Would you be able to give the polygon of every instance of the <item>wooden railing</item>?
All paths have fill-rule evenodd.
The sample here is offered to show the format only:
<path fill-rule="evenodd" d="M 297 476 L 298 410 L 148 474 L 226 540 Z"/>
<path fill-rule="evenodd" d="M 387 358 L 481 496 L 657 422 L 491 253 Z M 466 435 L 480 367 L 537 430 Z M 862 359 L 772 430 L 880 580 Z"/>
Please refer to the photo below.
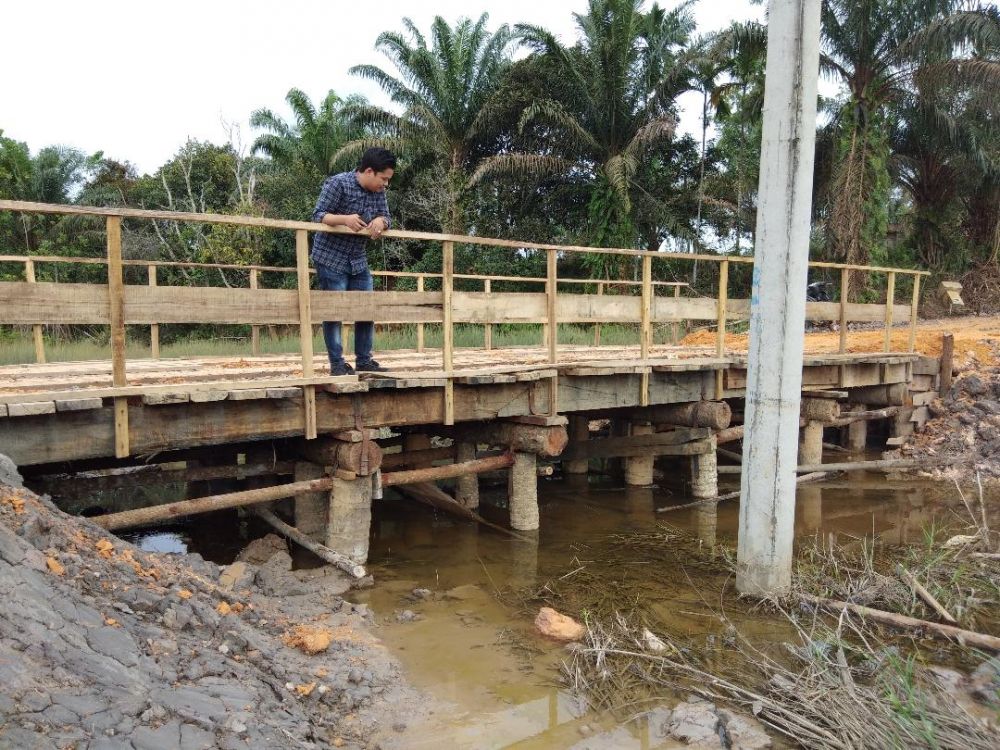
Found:
<path fill-rule="evenodd" d="M 702 321 L 716 325 L 716 355 L 726 356 L 725 334 L 728 321 L 749 318 L 750 300 L 728 297 L 730 264 L 751 264 L 753 257 L 670 253 L 546 244 L 479 237 L 394 230 L 383 233 L 384 238 L 442 243 L 442 273 L 374 271 L 374 275 L 416 279 L 416 291 L 330 292 L 310 290 L 309 232 L 350 232 L 316 223 L 225 215 L 45 204 L 0 200 L 0 210 L 105 218 L 107 249 L 105 258 L 0 255 L 0 262 L 24 263 L 25 282 L 0 282 L 0 324 L 31 325 L 37 361 L 44 362 L 43 324 L 103 324 L 111 327 L 111 356 L 115 389 L 128 387 L 125 369 L 125 325 L 150 325 L 153 357 L 159 356 L 159 325 L 176 323 L 251 324 L 253 352 L 258 354 L 260 325 L 299 325 L 303 377 L 289 383 L 302 386 L 306 394 L 306 436 L 315 437 L 315 385 L 331 380 L 314 374 L 312 325 L 327 320 L 416 324 L 418 350 L 424 350 L 424 324 L 442 324 L 441 362 L 446 379 L 446 422 L 451 419 L 453 357 L 455 324 L 483 325 L 485 346 L 492 347 L 492 326 L 499 323 L 541 324 L 549 363 L 559 363 L 558 324 L 576 323 L 595 325 L 594 346 L 600 345 L 600 325 L 611 323 L 639 325 L 639 359 L 648 360 L 656 324 Z M 295 233 L 296 268 L 123 259 L 121 225 L 123 220 L 158 220 L 243 226 Z M 856 304 L 845 301 L 807 303 L 807 320 L 840 323 L 840 351 L 846 351 L 849 322 L 882 322 L 885 326 L 884 350 L 889 351 L 893 321 L 910 319 L 909 351 L 913 351 L 920 283 L 925 271 L 813 262 L 812 268 L 841 269 L 841 290 L 846 289 L 851 271 L 886 273 L 886 304 Z M 546 277 L 491 276 L 454 273 L 454 250 L 456 243 L 545 252 Z M 580 253 L 626 256 L 641 260 L 641 280 L 599 280 L 558 277 L 559 258 Z M 696 261 L 720 264 L 715 298 L 681 297 L 683 283 L 653 281 L 653 261 Z M 162 267 L 242 270 L 249 273 L 249 288 L 159 286 L 157 271 Z M 38 282 L 35 265 L 49 262 L 107 264 L 108 285 Z M 297 273 L 295 289 L 264 289 L 260 284 L 261 272 Z M 894 304 L 897 278 L 913 276 L 913 295 L 909 305 Z M 493 292 L 494 282 L 542 284 L 543 292 Z M 124 267 L 146 266 L 147 284 L 125 284 Z M 455 291 L 455 279 L 482 281 L 483 292 Z M 597 293 L 557 294 L 560 285 L 590 285 Z M 611 286 L 638 289 L 639 296 L 604 294 Z M 440 279 L 441 291 L 426 291 L 426 279 Z M 128 418 L 124 395 L 119 397 L 123 420 Z M 655 294 L 663 286 L 674 290 L 670 297 Z M 556 405 L 554 377 L 551 404 Z"/>

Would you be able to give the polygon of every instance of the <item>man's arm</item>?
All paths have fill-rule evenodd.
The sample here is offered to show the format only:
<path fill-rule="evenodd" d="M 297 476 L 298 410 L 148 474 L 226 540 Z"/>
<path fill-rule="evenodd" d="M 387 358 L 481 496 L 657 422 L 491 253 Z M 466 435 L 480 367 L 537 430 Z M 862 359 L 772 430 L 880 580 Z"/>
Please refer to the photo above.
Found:
<path fill-rule="evenodd" d="M 368 225 L 372 237 L 376 239 L 385 231 L 391 228 L 391 219 L 388 208 L 386 197 L 384 192 L 378 194 L 378 199 L 376 208 L 377 214 Z"/>
<path fill-rule="evenodd" d="M 341 205 L 343 194 L 342 188 L 338 182 L 332 179 L 328 179 L 324 183 L 318 200 L 312 216 L 312 220 L 331 226 L 344 226 L 354 231 L 362 231 L 367 225 L 358 214 L 343 214 L 337 213 Z"/>

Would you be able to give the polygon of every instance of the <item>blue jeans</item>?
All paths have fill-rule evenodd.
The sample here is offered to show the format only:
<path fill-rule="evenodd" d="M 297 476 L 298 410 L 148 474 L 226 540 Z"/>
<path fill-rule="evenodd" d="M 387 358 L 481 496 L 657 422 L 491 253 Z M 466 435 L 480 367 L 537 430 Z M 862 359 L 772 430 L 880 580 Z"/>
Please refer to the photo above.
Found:
<path fill-rule="evenodd" d="M 371 272 L 366 271 L 356 274 L 334 270 L 324 265 L 316 265 L 320 289 L 326 291 L 371 291 L 373 287 Z M 371 361 L 374 335 L 374 323 L 370 321 L 356 321 L 355 326 L 355 346 L 356 364 L 365 364 Z M 331 365 L 334 367 L 344 362 L 343 355 L 342 328 L 341 322 L 323 322 L 324 339 Z"/>

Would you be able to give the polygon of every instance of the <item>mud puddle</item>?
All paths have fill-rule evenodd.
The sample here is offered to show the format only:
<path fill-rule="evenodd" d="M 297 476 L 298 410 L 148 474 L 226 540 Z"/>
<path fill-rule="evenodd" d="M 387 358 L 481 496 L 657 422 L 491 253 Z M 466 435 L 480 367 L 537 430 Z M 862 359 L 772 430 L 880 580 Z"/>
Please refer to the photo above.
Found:
<path fill-rule="evenodd" d="M 452 748 L 665 748 L 683 746 L 662 736 L 653 720 L 620 721 L 592 711 L 558 686 L 566 649 L 537 635 L 532 623 L 538 606 L 527 602 L 531 593 L 585 578 L 600 589 L 602 606 L 643 611 L 651 625 L 708 646 L 713 658 L 727 658 L 727 625 L 720 612 L 745 635 L 764 645 L 792 639 L 787 625 L 770 616 L 725 608 L 733 596 L 728 564 L 710 553 L 718 543 L 735 543 L 739 505 L 727 502 L 716 508 L 657 513 L 657 509 L 688 499 L 667 489 L 625 489 L 572 480 L 547 480 L 540 482 L 541 530 L 536 542 L 519 541 L 435 512 L 397 496 L 375 505 L 369 565 L 377 586 L 351 595 L 355 603 L 368 603 L 376 617 L 375 633 L 403 666 L 408 682 L 448 706 L 425 721 L 410 724 L 397 736 L 399 748 L 438 748 L 443 742 Z M 798 539 L 879 537 L 888 544 L 920 543 L 924 527 L 953 520 L 954 490 L 922 482 L 889 482 L 882 475 L 859 474 L 799 488 L 795 526 Z M 167 552 L 196 552 L 213 561 L 227 564 L 248 540 L 267 533 L 229 513 L 200 516 L 197 521 L 134 534 L 129 540 L 146 549 Z M 667 565 L 647 558 L 648 545 L 675 545 L 677 554 Z M 484 515 L 503 499 L 484 491 Z M 185 497 L 184 486 L 169 489 L 160 502 Z M 667 707 L 686 696 L 662 696 Z M 693 544 L 710 554 L 688 555 Z M 106 498 L 96 498 L 96 505 L 114 505 Z"/>
<path fill-rule="evenodd" d="M 739 506 L 725 503 L 717 509 L 656 513 L 657 508 L 684 500 L 661 489 L 623 489 L 554 479 L 540 484 L 541 530 L 537 544 L 524 543 L 440 515 L 431 520 L 427 510 L 398 499 L 384 503 L 375 517 L 369 567 L 379 585 L 354 597 L 371 605 L 379 624 L 377 634 L 402 663 L 411 682 L 454 708 L 422 725 L 408 727 L 400 747 L 432 748 L 445 741 L 453 748 L 662 748 L 683 746 L 658 734 L 658 727 L 642 719 L 620 723 L 606 715 L 595 714 L 558 687 L 566 649 L 537 635 L 532 624 L 536 610 L 522 603 L 519 594 L 559 585 L 567 576 L 586 575 L 605 591 L 610 606 L 643 610 L 653 625 L 710 645 L 721 660 L 727 658 L 726 627 L 720 611 L 747 636 L 763 644 L 794 639 L 788 625 L 769 616 L 726 611 L 723 592 L 731 583 L 726 563 L 708 564 L 684 556 L 685 544 L 711 548 L 718 542 L 735 543 Z M 870 537 L 875 533 L 890 544 L 918 541 L 925 526 L 949 515 L 939 486 L 908 482 L 891 483 L 881 476 L 857 475 L 843 480 L 799 488 L 796 528 L 798 537 Z M 649 569 L 643 544 L 673 544 L 681 536 L 676 562 L 669 571 Z M 667 706 L 685 696 L 664 696 Z"/>

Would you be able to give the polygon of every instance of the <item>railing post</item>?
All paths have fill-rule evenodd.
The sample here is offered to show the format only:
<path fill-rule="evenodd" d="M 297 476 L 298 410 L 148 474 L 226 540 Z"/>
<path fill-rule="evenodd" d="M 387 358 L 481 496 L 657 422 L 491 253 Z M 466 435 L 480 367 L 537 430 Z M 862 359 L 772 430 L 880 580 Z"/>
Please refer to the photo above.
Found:
<path fill-rule="evenodd" d="M 558 330 L 557 325 L 557 251 L 552 248 L 547 251 L 547 267 L 546 290 L 547 313 L 546 317 L 548 330 L 546 340 L 549 363 L 557 363 Z"/>
<path fill-rule="evenodd" d="M 34 324 L 32 328 L 34 346 L 36 363 L 43 365 L 46 361 L 42 324 Z M 35 269 L 33 260 L 29 259 L 25 261 L 25 278 L 28 283 L 36 283 Z"/>
<path fill-rule="evenodd" d="M 849 279 L 850 270 L 844 267 L 841 271 L 840 291 L 839 350 L 840 353 L 846 353 L 847 345 L 848 317 L 848 301 Z"/>
<path fill-rule="evenodd" d="M 674 320 L 671 324 L 671 339 L 673 345 L 677 345 L 680 339 L 679 332 L 679 321 Z M 675 300 L 679 300 L 680 296 L 680 285 L 676 284 L 674 286 L 674 295 Z M 679 309 L 679 304 L 677 306 Z"/>
<path fill-rule="evenodd" d="M 728 259 L 720 262 L 720 272 L 717 305 L 717 330 L 716 353 L 718 357 L 724 357 L 726 353 L 726 345 L 725 341 L 727 318 L 729 263 Z M 721 400 L 723 395 L 723 370 L 716 370 L 716 389 L 715 398 Z"/>
<path fill-rule="evenodd" d="M 918 320 L 918 311 L 921 280 L 920 274 L 914 273 L 913 288 L 911 302 L 910 328 L 908 346 L 908 351 L 912 352 L 915 350 L 916 336 L 916 332 Z"/>
<path fill-rule="evenodd" d="M 444 424 L 449 425 L 454 424 L 454 384 L 451 375 L 453 368 L 453 318 L 452 301 L 454 277 L 454 243 L 449 240 L 443 241 L 442 264 L 443 340 L 442 349 L 442 363 L 446 378 L 444 397 Z"/>
<path fill-rule="evenodd" d="M 314 378 L 313 347 L 313 337 L 309 265 L 309 249 L 308 230 L 296 230 L 296 253 L 297 287 L 299 306 L 300 336 L 300 346 L 303 378 Z M 315 385 L 305 385 L 303 389 L 304 403 L 304 430 L 306 439 L 316 439 L 317 433 L 316 400 Z"/>
<path fill-rule="evenodd" d="M 884 351 L 887 352 L 891 351 L 891 337 L 893 322 L 893 310 L 895 294 L 895 285 L 896 275 L 894 271 L 887 272 L 887 291 L 885 313 Z"/>
<path fill-rule="evenodd" d="M 150 326 L 150 340 L 151 358 L 155 360 L 160 358 L 159 323 L 152 323 Z M 153 287 L 158 287 L 157 269 L 157 265 L 151 264 L 147 266 L 148 286 Z"/>
<path fill-rule="evenodd" d="M 594 346 L 595 348 L 600 346 L 601 336 L 601 322 L 596 322 L 594 329 Z M 605 286 L 603 281 L 598 281 L 597 294 L 599 296 L 603 296 Z"/>
<path fill-rule="evenodd" d="M 121 216 L 107 216 L 106 230 L 108 269 L 109 315 L 112 355 L 112 383 L 115 388 L 127 386 L 126 363 L 126 335 L 124 309 L 124 287 L 121 236 Z M 115 454 L 119 459 L 130 455 L 128 402 L 126 397 L 118 396 L 114 400 Z"/>
<path fill-rule="evenodd" d="M 416 351 L 421 353 L 425 350 L 424 331 L 424 323 L 421 322 L 417 324 L 416 336 L 417 334 Z M 417 291 L 421 292 L 425 291 L 424 280 L 425 277 L 422 274 L 417 277 Z"/>
<path fill-rule="evenodd" d="M 649 406 L 649 387 L 650 369 L 647 363 L 652 343 L 652 324 L 651 319 L 653 290 L 651 265 L 652 257 L 648 255 L 642 255 L 642 276 L 640 322 L 640 354 L 643 365 L 643 370 L 641 374 L 640 406 Z"/>
<path fill-rule="evenodd" d="M 484 324 L 484 347 L 487 351 L 492 349 L 492 322 L 488 322 Z M 484 293 L 491 294 L 491 279 L 484 279 Z"/>
<path fill-rule="evenodd" d="M 251 330 L 251 348 L 253 357 L 260 356 L 260 326 L 252 323 Z M 251 291 L 259 289 L 259 273 L 258 269 L 254 268 L 250 270 L 249 282 Z"/>
<path fill-rule="evenodd" d="M 549 362 L 555 364 L 558 360 L 558 330 L 557 307 L 557 289 L 558 285 L 557 276 L 557 250 L 550 248 L 547 252 L 547 266 L 546 289 L 547 314 L 546 316 L 548 333 L 547 337 L 548 355 Z M 558 372 L 549 379 L 549 413 L 554 416 L 558 413 Z"/>

